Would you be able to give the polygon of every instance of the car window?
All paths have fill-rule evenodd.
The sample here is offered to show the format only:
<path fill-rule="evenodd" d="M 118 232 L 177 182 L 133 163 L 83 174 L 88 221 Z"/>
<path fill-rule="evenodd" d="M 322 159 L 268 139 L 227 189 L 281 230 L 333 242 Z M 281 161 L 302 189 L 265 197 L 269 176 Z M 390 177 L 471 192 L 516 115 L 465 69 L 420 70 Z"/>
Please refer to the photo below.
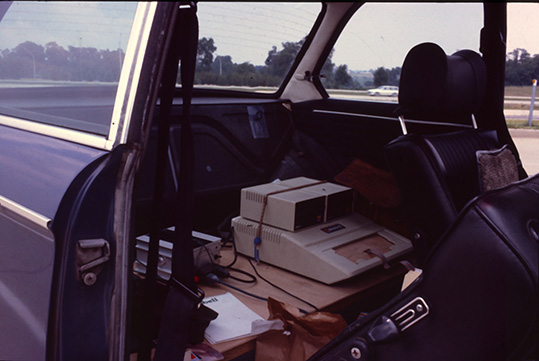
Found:
<path fill-rule="evenodd" d="M 129 2 L 22 2 L 12 2 L 0 23 L 0 114 L 100 135 L 108 135 L 118 82 L 131 27 L 137 4 Z"/>
<path fill-rule="evenodd" d="M 358 9 L 341 34 L 322 70 L 322 83 L 331 97 L 392 102 L 397 102 L 397 97 L 393 94 L 367 94 L 368 90 L 383 86 L 398 86 L 401 67 L 407 52 L 414 46 L 423 42 L 434 42 L 441 46 L 448 55 L 458 50 L 465 49 L 479 50 L 479 35 L 470 37 L 470 34 L 479 34 L 483 24 L 482 3 L 367 3 Z"/>
<path fill-rule="evenodd" d="M 199 2 L 198 6 L 199 28 L 199 45 L 195 78 L 195 87 L 206 88 L 274 93 L 283 81 L 307 35 L 310 31 L 321 9 L 321 3 L 227 2 Z"/>

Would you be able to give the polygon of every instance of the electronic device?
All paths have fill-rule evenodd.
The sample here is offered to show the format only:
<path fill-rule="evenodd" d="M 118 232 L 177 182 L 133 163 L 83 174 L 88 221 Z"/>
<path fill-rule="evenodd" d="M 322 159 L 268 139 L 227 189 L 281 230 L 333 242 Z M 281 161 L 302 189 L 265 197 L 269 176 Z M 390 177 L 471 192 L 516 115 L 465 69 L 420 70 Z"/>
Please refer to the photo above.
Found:
<path fill-rule="evenodd" d="M 241 195 L 240 212 L 241 217 L 275 227 L 290 231 L 294 231 L 320 223 L 348 214 L 352 213 L 354 198 L 353 189 L 328 182 L 324 182 L 304 177 L 296 177 L 288 180 L 259 185 L 242 189 Z"/>
<path fill-rule="evenodd" d="M 383 264 L 382 259 L 374 254 L 379 255 L 388 261 L 404 255 L 412 250 L 412 245 L 410 241 L 396 233 L 389 230 L 358 214 L 352 214 L 321 224 L 316 225 L 293 232 L 265 225 L 259 231 L 260 223 L 240 217 L 233 218 L 232 223 L 234 229 L 234 238 L 238 252 L 251 257 L 255 256 L 255 247 L 258 247 L 258 255 L 260 260 L 327 284 L 335 283 L 352 277 Z M 261 244 L 255 245 L 254 240 L 260 232 Z"/>
<path fill-rule="evenodd" d="M 344 186 L 329 182 L 323 182 L 313 179 L 305 177 L 298 177 L 279 182 L 280 185 L 291 188 L 300 187 L 304 191 L 324 196 L 325 198 L 325 203 L 324 222 L 326 222 L 339 217 L 353 213 L 354 196 L 353 189 L 349 187 Z"/>
<path fill-rule="evenodd" d="M 199 270 L 211 269 L 214 264 L 220 264 L 221 238 L 195 231 L 192 232 L 193 246 L 193 253 L 195 268 Z M 172 250 L 173 246 L 172 242 L 164 240 L 159 240 L 158 276 L 163 279 L 168 281 L 171 277 L 172 257 Z M 136 238 L 136 254 L 135 271 L 141 274 L 146 274 L 147 258 L 149 246 L 149 235 L 144 235 Z M 170 228 L 168 231 L 172 232 L 174 228 Z"/>
<path fill-rule="evenodd" d="M 282 182 L 276 182 L 245 188 L 241 192 L 240 215 L 245 218 L 257 221 L 261 220 L 265 224 L 280 228 L 286 230 L 293 231 L 319 223 L 323 223 L 325 208 L 325 196 L 310 192 L 306 192 L 301 189 L 297 189 L 293 190 L 280 184 Z"/>

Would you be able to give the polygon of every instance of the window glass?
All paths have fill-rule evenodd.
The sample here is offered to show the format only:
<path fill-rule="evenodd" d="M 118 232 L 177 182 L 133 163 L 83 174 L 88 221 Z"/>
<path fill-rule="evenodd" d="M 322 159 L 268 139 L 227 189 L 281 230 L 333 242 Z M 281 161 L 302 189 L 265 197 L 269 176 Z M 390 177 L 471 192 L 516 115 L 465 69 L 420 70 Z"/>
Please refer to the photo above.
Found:
<path fill-rule="evenodd" d="M 195 79 L 195 86 L 199 87 L 274 93 L 284 79 L 307 35 L 310 31 L 321 9 L 321 3 L 227 2 L 199 2 L 198 6 L 199 28 L 199 46 Z"/>
<path fill-rule="evenodd" d="M 507 8 L 508 21 L 507 38 L 507 52 L 505 82 L 507 87 L 506 94 L 513 97 L 524 96 L 529 97 L 531 93 L 531 87 L 535 78 L 539 77 L 539 46 L 537 41 L 539 34 L 539 27 L 537 24 L 537 17 L 539 14 L 539 4 L 535 3 L 508 3 Z"/>
<path fill-rule="evenodd" d="M 458 50 L 465 49 L 479 50 L 480 30 L 483 26 L 483 14 L 482 3 L 367 3 L 358 10 L 344 29 L 322 71 L 325 77 L 321 80 L 331 97 L 397 102 L 395 93 L 387 89 L 367 93 L 367 90 L 385 86 L 398 86 L 401 66 L 408 51 L 414 46 L 423 42 L 433 42 L 441 46 L 448 55 Z"/>
<path fill-rule="evenodd" d="M 137 4 L 128 2 L 22 2 L 12 2 L 0 23 L 0 113 L 24 119 L 102 135 L 108 135 L 115 95 L 129 35 Z"/>

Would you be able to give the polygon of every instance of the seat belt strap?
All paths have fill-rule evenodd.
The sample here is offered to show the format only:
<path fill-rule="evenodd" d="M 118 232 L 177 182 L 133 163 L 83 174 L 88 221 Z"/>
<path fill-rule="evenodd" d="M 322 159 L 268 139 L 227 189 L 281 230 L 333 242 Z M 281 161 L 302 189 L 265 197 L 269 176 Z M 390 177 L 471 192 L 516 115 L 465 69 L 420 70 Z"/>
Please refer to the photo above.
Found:
<path fill-rule="evenodd" d="M 196 14 L 196 6 L 194 2 L 181 5 L 174 39 L 179 47 L 179 52 L 183 100 L 180 141 L 180 167 L 178 179 L 177 208 L 175 223 L 174 242 L 172 254 L 172 273 L 169 292 L 165 301 L 154 360 L 159 361 L 183 360 L 189 334 L 192 315 L 194 309 L 199 306 L 204 296 L 203 292 L 197 288 L 194 279 L 194 267 L 192 238 L 194 199 L 194 168 L 193 139 L 190 121 L 190 110 L 198 41 L 198 22 Z M 175 76 L 172 82 L 176 82 Z"/>
<path fill-rule="evenodd" d="M 138 359 L 142 361 L 150 361 L 152 352 L 154 336 L 152 326 L 155 315 L 155 296 L 157 289 L 157 272 L 161 226 L 164 215 L 164 194 L 170 135 L 171 111 L 174 96 L 175 80 L 177 76 L 180 53 L 177 21 L 179 8 L 175 4 L 170 15 L 169 37 L 166 41 L 167 50 L 164 55 L 165 59 L 161 64 L 162 68 L 159 93 L 160 105 L 160 113 L 157 119 L 158 124 L 157 145 L 155 164 L 154 188 L 151 217 L 151 224 L 147 263 L 144 285 L 143 309 L 145 310 L 140 327 L 139 336 Z"/>

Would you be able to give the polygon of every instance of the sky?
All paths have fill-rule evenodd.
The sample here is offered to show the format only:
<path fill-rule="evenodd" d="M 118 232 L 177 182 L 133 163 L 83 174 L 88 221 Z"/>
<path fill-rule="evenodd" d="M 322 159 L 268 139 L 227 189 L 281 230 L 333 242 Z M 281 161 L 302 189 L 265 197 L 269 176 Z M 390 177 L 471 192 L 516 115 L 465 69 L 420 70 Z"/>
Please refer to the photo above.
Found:
<path fill-rule="evenodd" d="M 507 47 L 508 53 L 516 48 L 524 48 L 531 54 L 539 54 L 539 3 L 510 3 L 508 6 L 508 36 Z"/>
<path fill-rule="evenodd" d="M 90 47 L 113 50 L 120 48 L 125 49 L 127 45 L 132 19 L 136 10 L 136 3 L 109 2 L 100 4 L 95 2 L 52 2 L 47 1 L 39 2 L 22 1 L 14 2 L 0 23 L 0 49 L 11 49 L 25 41 L 31 41 L 43 46 L 52 41 L 67 49 L 67 46 Z"/>
<path fill-rule="evenodd" d="M 336 65 L 347 64 L 350 70 L 368 70 L 383 66 L 389 68 L 401 66 L 407 52 L 415 45 L 425 41 L 437 42 L 449 55 L 460 49 L 479 50 L 479 33 L 482 26 L 482 5 L 478 3 L 429 4 L 425 3 L 377 3 L 364 5 L 351 20 L 335 46 L 333 61 Z M 235 10 L 231 11 L 225 3 L 214 2 L 210 4 L 199 3 L 200 35 L 214 38 L 218 55 L 231 55 L 234 62 L 248 61 L 256 65 L 262 65 L 271 47 L 275 44 L 280 50 L 280 44 L 284 41 L 297 41 L 307 34 L 320 9 L 320 5 L 313 3 L 289 3 L 276 15 L 268 10 L 254 10 L 254 5 L 249 3 L 234 4 Z M 507 51 L 509 52 L 518 47 L 525 48 L 532 54 L 539 54 L 539 7 L 539 3 L 509 3 L 508 8 L 508 34 Z M 232 43 L 229 36 L 235 32 L 239 31 L 238 41 Z M 247 27 L 247 31 L 238 27 Z"/>
<path fill-rule="evenodd" d="M 482 26 L 482 5 L 477 3 L 430 4 L 426 3 L 376 3 L 364 5 L 351 20 L 335 47 L 333 62 L 338 65 L 347 64 L 350 70 L 368 70 L 382 66 L 389 68 L 400 66 L 408 50 L 419 42 L 430 41 L 438 43 L 449 54 L 464 48 L 479 50 L 479 30 Z M 24 41 L 29 40 L 43 45 L 54 40 L 66 49 L 68 45 L 91 47 L 114 50 L 120 47 L 125 50 L 128 38 L 128 30 L 135 7 L 135 3 L 109 2 L 103 6 L 92 2 L 75 3 L 23 2 L 14 4 L 0 25 L 0 49 L 12 48 Z M 272 10 L 274 3 L 264 2 L 257 9 L 252 2 L 233 3 L 215 2 L 203 3 L 199 5 L 200 37 L 213 37 L 217 48 L 216 55 L 230 55 L 235 63 L 247 61 L 255 65 L 263 65 L 272 45 L 281 50 L 281 43 L 287 41 L 297 42 L 308 33 L 321 8 L 320 4 L 289 2 L 277 12 Z M 508 31 L 507 52 L 517 48 L 525 48 L 531 54 L 539 54 L 539 3 L 509 3 L 508 8 Z"/>

